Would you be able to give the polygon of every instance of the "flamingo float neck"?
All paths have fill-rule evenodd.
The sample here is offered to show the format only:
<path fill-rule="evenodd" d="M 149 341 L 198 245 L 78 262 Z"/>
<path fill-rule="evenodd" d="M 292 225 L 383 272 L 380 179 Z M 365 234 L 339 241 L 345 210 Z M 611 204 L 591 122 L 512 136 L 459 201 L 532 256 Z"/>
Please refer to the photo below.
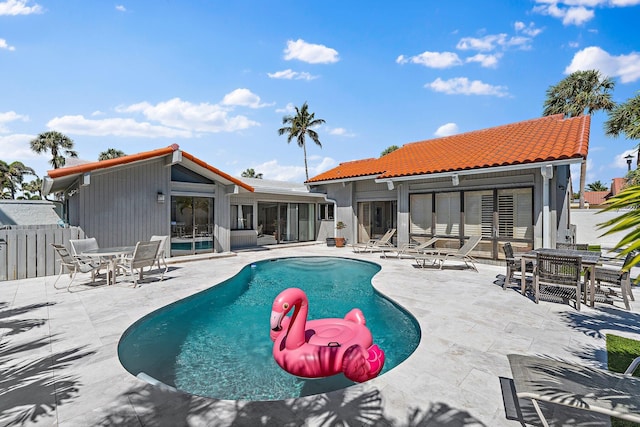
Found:
<path fill-rule="evenodd" d="M 305 342 L 305 330 L 308 313 L 308 302 L 306 298 L 300 297 L 295 299 L 292 304 L 293 306 L 293 314 L 287 331 L 287 335 L 285 343 L 285 347 L 290 350 L 301 347 Z"/>

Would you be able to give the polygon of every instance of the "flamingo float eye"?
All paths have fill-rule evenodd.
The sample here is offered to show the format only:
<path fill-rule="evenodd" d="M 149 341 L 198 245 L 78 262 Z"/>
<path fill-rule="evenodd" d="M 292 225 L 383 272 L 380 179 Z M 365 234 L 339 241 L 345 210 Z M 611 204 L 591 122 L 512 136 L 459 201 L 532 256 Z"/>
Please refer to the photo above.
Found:
<path fill-rule="evenodd" d="M 283 305 L 283 309 L 286 310 L 289 308 L 289 303 L 284 303 Z"/>

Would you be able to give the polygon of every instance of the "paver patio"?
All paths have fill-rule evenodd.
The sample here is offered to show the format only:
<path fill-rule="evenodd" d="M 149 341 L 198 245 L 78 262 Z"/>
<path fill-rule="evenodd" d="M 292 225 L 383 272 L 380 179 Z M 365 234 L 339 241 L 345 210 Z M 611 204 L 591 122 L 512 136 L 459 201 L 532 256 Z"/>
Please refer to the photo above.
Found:
<path fill-rule="evenodd" d="M 0 425 L 46 425 L 69 426 L 115 425 L 148 426 L 302 426 L 329 425 L 343 421 L 349 425 L 404 426 L 518 426 L 520 422 L 507 419 L 501 385 L 508 385 L 511 374 L 506 354 L 513 353 L 543 355 L 606 368 L 605 333 L 613 331 L 623 336 L 640 337 L 640 298 L 632 304 L 632 312 L 609 306 L 585 307 L 579 312 L 567 305 L 543 301 L 537 305 L 514 290 L 502 290 L 505 267 L 478 263 L 478 272 L 446 268 L 442 271 L 414 268 L 409 260 L 385 259 L 378 254 L 355 254 L 350 249 L 312 245 L 261 251 L 247 251 L 231 256 L 171 264 L 163 282 L 145 280 L 138 289 L 111 285 L 74 293 L 53 289 L 54 276 L 0 283 Z M 139 318 L 160 307 L 214 285 L 236 274 L 244 265 L 263 259 L 300 255 L 341 256 L 378 262 L 383 268 L 373 279 L 374 287 L 415 315 L 423 334 L 417 350 L 401 365 L 369 382 L 327 394 L 274 402 L 237 402 L 196 397 L 154 387 L 130 375 L 119 363 L 116 346 L 123 331 Z M 556 425 L 602 425 L 608 418 L 592 418 L 587 414 L 557 410 L 555 415 Z M 532 408 L 523 407 L 525 420 L 535 420 Z M 264 329 L 268 334 L 268 318 Z"/>

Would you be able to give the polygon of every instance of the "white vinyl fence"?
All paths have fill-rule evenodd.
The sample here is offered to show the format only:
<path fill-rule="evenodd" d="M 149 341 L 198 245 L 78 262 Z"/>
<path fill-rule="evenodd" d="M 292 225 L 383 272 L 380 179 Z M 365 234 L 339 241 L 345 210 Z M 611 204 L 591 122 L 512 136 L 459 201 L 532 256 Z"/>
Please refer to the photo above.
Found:
<path fill-rule="evenodd" d="M 12 280 L 37 277 L 41 277 L 58 273 L 57 269 L 59 265 L 55 251 L 51 245 L 52 243 L 65 245 L 69 248 L 68 240 L 72 239 L 85 238 L 85 232 L 78 227 L 62 228 L 58 226 L 5 226 L 0 231 L 0 281 Z"/>

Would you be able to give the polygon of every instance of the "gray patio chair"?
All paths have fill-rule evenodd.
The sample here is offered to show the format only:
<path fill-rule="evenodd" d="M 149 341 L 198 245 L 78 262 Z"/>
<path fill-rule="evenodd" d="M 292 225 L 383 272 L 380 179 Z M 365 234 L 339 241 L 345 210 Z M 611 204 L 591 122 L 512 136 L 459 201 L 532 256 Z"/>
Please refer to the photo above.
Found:
<path fill-rule="evenodd" d="M 566 300 L 575 299 L 575 306 L 576 310 L 580 311 L 580 303 L 582 296 L 583 283 L 581 279 L 581 274 L 583 269 L 581 257 L 577 256 L 554 255 L 541 253 L 537 253 L 533 279 L 533 283 L 535 302 L 538 304 L 541 294 L 554 299 Z"/>
<path fill-rule="evenodd" d="M 597 292 L 601 293 L 608 297 L 617 297 L 621 298 L 627 310 L 631 310 L 629 300 L 635 301 L 631 287 L 631 281 L 630 272 L 623 270 L 623 266 L 632 260 L 637 254 L 634 250 L 625 257 L 622 266 L 607 265 L 597 266 L 594 269 L 594 276 L 597 286 Z"/>
<path fill-rule="evenodd" d="M 627 369 L 624 374 L 620 374 L 567 362 L 538 357 L 513 354 L 508 354 L 508 358 L 511 368 L 517 398 L 530 399 L 540 420 L 545 427 L 550 426 L 538 402 L 567 406 L 571 408 L 603 414 L 638 423 L 640 422 L 640 378 L 632 377 L 633 373 L 640 363 L 640 357 L 636 358 Z"/>
<path fill-rule="evenodd" d="M 65 246 L 56 244 L 51 244 L 58 255 L 60 259 L 60 271 L 53 285 L 57 289 L 63 289 L 57 287 L 57 283 L 64 273 L 66 268 L 71 278 L 66 288 L 70 292 L 70 288 L 76 277 L 77 273 L 91 273 L 92 282 L 95 282 L 95 277 L 100 267 L 101 264 L 88 257 L 72 256 Z"/>
<path fill-rule="evenodd" d="M 160 262 L 164 263 L 164 269 L 161 276 L 162 281 L 163 276 L 168 270 L 168 266 L 166 262 L 166 253 L 170 251 L 170 249 L 168 246 L 169 240 L 169 236 L 165 235 L 159 236 L 161 235 L 154 235 L 150 237 L 150 241 L 156 241 L 156 240 L 160 242 L 156 258 L 158 269 L 161 269 Z"/>
<path fill-rule="evenodd" d="M 555 244 L 557 249 L 579 250 L 587 251 L 589 249 L 589 245 L 587 244 L 581 244 L 571 243 L 559 242 Z"/>
<path fill-rule="evenodd" d="M 506 273 L 505 278 L 503 284 L 503 289 L 506 289 L 507 285 L 511 283 L 515 272 L 518 272 L 523 275 L 522 268 L 521 258 L 515 256 L 511 243 L 507 242 L 503 246 L 503 251 L 505 255 L 506 267 Z M 524 274 L 529 273 L 533 274 L 533 262 L 526 261 L 526 270 Z"/>
<path fill-rule="evenodd" d="M 396 257 L 399 258 L 403 257 L 412 258 L 420 254 L 424 251 L 428 249 L 433 249 L 432 247 L 438 240 L 442 239 L 438 237 L 433 237 L 421 243 L 408 243 L 403 245 L 397 250 Z"/>
<path fill-rule="evenodd" d="M 480 242 L 483 236 L 471 236 L 463 245 L 463 246 L 456 250 L 448 250 L 444 249 L 428 251 L 423 251 L 423 253 L 416 256 L 416 263 L 420 266 L 425 267 L 427 261 L 431 261 L 432 265 L 439 264 L 439 269 L 442 269 L 446 261 L 459 261 L 464 262 L 466 266 L 478 272 L 474 259 L 470 254 Z"/>
<path fill-rule="evenodd" d="M 145 267 L 152 267 L 156 262 L 156 257 L 160 244 L 160 240 L 156 240 L 154 241 L 142 241 L 137 243 L 132 256 L 128 257 L 124 257 L 117 263 L 117 267 L 123 270 L 125 274 L 130 276 L 134 284 L 134 288 L 138 286 L 138 281 L 143 279 L 143 272 Z"/>

